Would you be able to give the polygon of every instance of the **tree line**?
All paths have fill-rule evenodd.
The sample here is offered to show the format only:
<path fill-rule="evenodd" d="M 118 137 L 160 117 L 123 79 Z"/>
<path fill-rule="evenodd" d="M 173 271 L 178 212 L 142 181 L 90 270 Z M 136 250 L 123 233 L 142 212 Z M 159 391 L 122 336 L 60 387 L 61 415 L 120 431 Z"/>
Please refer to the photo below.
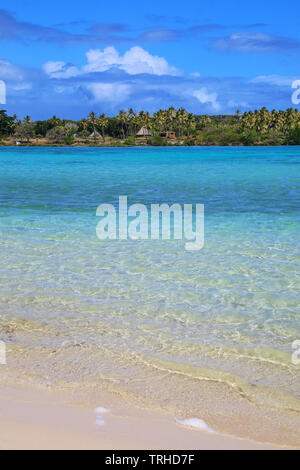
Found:
<path fill-rule="evenodd" d="M 78 121 L 63 119 L 53 116 L 47 120 L 32 121 L 31 116 L 26 116 L 23 120 L 19 120 L 17 116 L 8 116 L 5 110 L 0 111 L 0 139 L 12 138 L 19 141 L 29 143 L 34 139 L 46 139 L 51 143 L 71 145 L 78 140 L 94 143 L 101 141 L 104 145 L 107 140 L 114 139 L 133 146 L 136 142 L 136 134 L 141 127 L 145 127 L 153 134 L 148 140 L 149 145 L 166 145 L 167 141 L 160 136 L 163 132 L 172 131 L 176 136 L 176 141 L 172 144 L 197 145 L 300 145 L 300 113 L 298 109 L 289 108 L 285 111 L 268 111 L 266 106 L 259 110 L 250 111 L 243 114 L 238 110 L 235 115 L 221 115 L 213 116 L 192 114 L 182 108 L 178 109 L 171 107 L 165 110 L 161 109 L 151 115 L 145 111 L 136 112 L 132 109 L 126 110 L 120 110 L 116 116 L 110 117 L 92 112 L 86 117 Z"/>

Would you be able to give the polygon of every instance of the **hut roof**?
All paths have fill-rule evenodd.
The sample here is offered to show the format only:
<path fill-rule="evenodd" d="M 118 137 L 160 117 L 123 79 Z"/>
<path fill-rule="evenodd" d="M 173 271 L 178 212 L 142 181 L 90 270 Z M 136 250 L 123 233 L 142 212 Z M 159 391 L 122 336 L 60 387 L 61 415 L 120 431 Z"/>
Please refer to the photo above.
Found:
<path fill-rule="evenodd" d="M 94 131 L 96 132 L 92 132 L 90 135 L 90 137 L 100 137 L 100 135 L 98 131 Z"/>
<path fill-rule="evenodd" d="M 142 137 L 148 136 L 152 136 L 152 134 L 147 128 L 143 127 L 138 131 L 139 132 L 135 135 L 140 136 L 144 136 Z"/>

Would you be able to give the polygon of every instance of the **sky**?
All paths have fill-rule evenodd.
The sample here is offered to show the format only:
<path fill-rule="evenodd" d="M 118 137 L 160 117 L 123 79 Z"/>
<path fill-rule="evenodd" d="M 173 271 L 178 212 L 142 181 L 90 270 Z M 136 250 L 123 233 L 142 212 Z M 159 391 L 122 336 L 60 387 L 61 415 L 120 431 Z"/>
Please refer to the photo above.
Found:
<path fill-rule="evenodd" d="M 139 0 L 119 1 L 86 0 L 82 2 L 66 0 L 52 0 L 48 2 L 33 0 L 0 0 L 0 78 L 6 85 L 6 103 L 0 106 L 20 118 L 29 115 L 35 120 L 48 118 L 54 115 L 63 118 L 80 119 L 92 111 L 114 116 L 120 109 L 146 110 L 152 112 L 171 106 L 199 114 L 233 114 L 238 108 L 241 112 L 266 106 L 270 109 L 284 109 L 295 106 L 291 101 L 293 81 L 300 80 L 300 4 L 298 0 L 279 1 L 275 0 L 213 0 L 159 1 L 143 2 Z"/>

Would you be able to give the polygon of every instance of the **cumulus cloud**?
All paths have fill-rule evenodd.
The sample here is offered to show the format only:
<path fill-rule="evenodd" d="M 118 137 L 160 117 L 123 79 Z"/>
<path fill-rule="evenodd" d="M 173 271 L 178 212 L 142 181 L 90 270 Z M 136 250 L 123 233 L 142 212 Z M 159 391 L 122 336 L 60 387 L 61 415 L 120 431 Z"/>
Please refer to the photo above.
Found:
<path fill-rule="evenodd" d="M 218 96 L 217 93 L 213 92 L 214 93 L 209 93 L 206 88 L 202 88 L 198 90 L 194 90 L 192 93 L 192 97 L 193 96 L 202 104 L 207 104 L 207 103 L 211 104 L 212 109 L 216 111 L 219 111 L 221 107 L 219 102 L 217 100 Z"/>
<path fill-rule="evenodd" d="M 43 70 L 50 78 L 68 78 L 89 73 L 104 72 L 114 68 L 121 70 L 130 75 L 145 74 L 160 75 L 179 75 L 179 70 L 169 65 L 167 61 L 162 57 L 154 56 L 142 48 L 137 46 L 130 48 L 122 57 L 114 47 L 110 46 L 105 48 L 103 51 L 99 49 L 91 49 L 86 53 L 87 63 L 80 69 L 70 64 L 59 61 L 46 62 L 43 66 Z"/>
<path fill-rule="evenodd" d="M 91 109 L 112 115 L 119 111 L 120 107 L 125 108 L 133 107 L 137 111 L 144 109 L 152 113 L 158 109 L 173 106 L 177 108 L 183 107 L 193 113 L 215 114 L 221 111 L 231 113 L 238 108 L 245 110 L 266 106 L 280 108 L 290 107 L 292 78 L 275 75 L 257 77 L 251 80 L 234 77 L 209 77 L 199 73 L 187 74 L 181 73 L 163 58 L 152 55 L 141 47 L 136 46 L 121 55 L 113 46 L 102 49 L 90 49 L 86 55 L 86 64 L 80 67 L 63 61 L 46 62 L 42 69 L 31 69 L 17 66 L 0 59 L 0 73 L 7 85 L 7 109 L 11 114 L 26 115 L 30 111 L 34 120 L 48 118 L 52 113 L 66 118 L 79 119 L 89 113 Z"/>
<path fill-rule="evenodd" d="M 116 67 L 120 65 L 120 61 L 121 59 L 117 51 L 114 47 L 107 47 L 102 51 L 99 49 L 91 49 L 86 53 L 87 63 L 83 68 L 83 72 L 102 72 L 108 70 L 113 67 Z"/>
<path fill-rule="evenodd" d="M 99 74 L 112 72 L 116 70 L 129 76 L 136 75 L 148 75 L 160 77 L 165 76 L 179 76 L 179 70 L 169 65 L 167 61 L 162 57 L 154 56 L 142 48 L 137 46 L 133 47 L 121 56 L 114 47 L 110 46 L 103 50 L 97 49 L 91 49 L 86 54 L 87 63 L 80 69 L 73 65 L 60 61 L 50 61 L 45 63 L 42 68 L 43 72 L 51 79 L 61 80 L 75 79 L 83 81 L 79 86 L 88 91 L 93 100 L 115 103 L 119 103 L 125 101 L 131 93 L 132 84 L 122 83 L 114 73 L 109 83 L 105 76 L 99 81 Z M 65 85 L 56 85 L 55 90 L 60 93 L 60 90 L 65 89 Z M 74 80 L 71 85 L 74 87 Z"/>
<path fill-rule="evenodd" d="M 83 72 L 102 72 L 114 67 L 118 68 L 131 75 L 147 73 L 145 74 L 162 75 L 179 75 L 179 70 L 169 65 L 163 57 L 153 56 L 141 47 L 135 46 L 128 50 L 123 56 L 119 55 L 116 49 L 112 46 L 106 48 L 102 51 L 98 49 L 93 49 L 87 52 L 87 64 L 83 68 Z"/>

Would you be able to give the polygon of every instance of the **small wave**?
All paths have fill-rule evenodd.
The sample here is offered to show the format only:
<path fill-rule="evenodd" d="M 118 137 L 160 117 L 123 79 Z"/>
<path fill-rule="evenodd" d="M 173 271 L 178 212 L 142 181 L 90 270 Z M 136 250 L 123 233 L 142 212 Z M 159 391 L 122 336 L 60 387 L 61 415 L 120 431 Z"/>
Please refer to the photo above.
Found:
<path fill-rule="evenodd" d="M 182 420 L 179 419 L 175 417 L 175 420 L 178 424 L 190 427 L 199 429 L 199 430 L 208 432 L 210 433 L 214 433 L 214 430 L 210 427 L 207 424 L 204 420 L 197 418 L 190 418 Z"/>

